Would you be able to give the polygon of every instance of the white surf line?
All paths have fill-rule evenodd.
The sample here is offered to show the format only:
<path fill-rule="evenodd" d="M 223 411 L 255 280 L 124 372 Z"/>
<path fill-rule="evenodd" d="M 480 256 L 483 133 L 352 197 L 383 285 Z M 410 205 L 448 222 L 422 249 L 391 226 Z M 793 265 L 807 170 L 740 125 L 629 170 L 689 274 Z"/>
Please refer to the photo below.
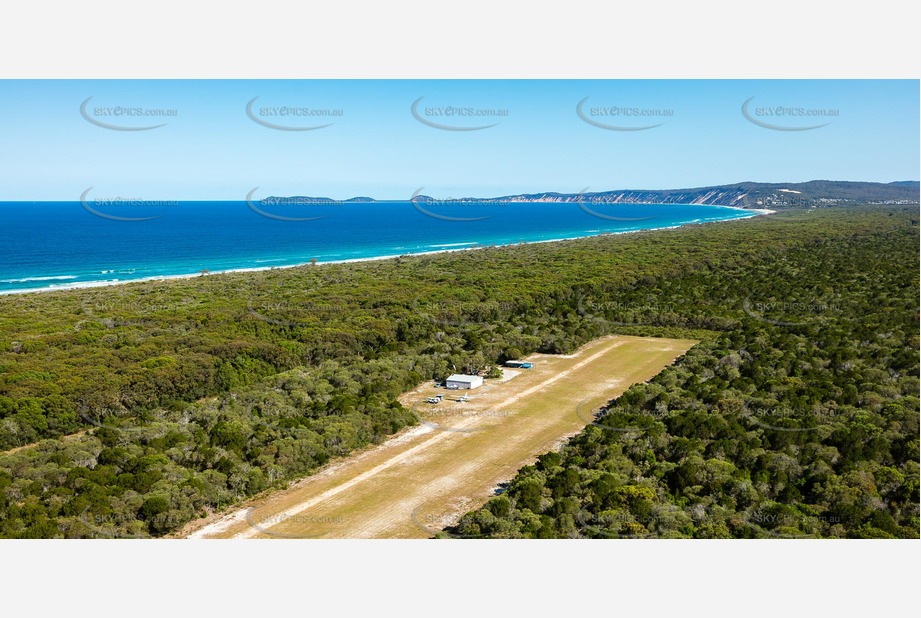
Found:
<path fill-rule="evenodd" d="M 319 261 L 315 264 L 308 262 L 288 263 L 280 265 L 249 267 L 239 267 L 210 271 L 205 275 L 200 272 L 176 274 L 151 275 L 134 279 L 88 281 L 49 287 L 2 290 L 0 296 L 33 293 L 58 292 L 81 289 L 107 287 L 136 283 L 158 282 L 218 275 L 234 274 L 319 266 L 369 262 L 409 257 L 424 256 L 467 251 L 474 251 L 489 248 L 489 244 L 481 244 L 489 241 L 472 241 L 475 246 L 458 248 L 363 257 L 335 260 Z M 701 223 L 684 222 L 675 225 L 656 228 L 645 228 L 592 233 L 585 235 L 525 241 L 512 241 L 497 243 L 495 247 L 515 247 L 521 245 L 563 242 L 583 239 L 676 229 Z M 709 221 L 705 223 L 717 223 L 741 220 L 765 214 L 774 214 L 778 211 L 713 205 L 717 207 L 731 209 L 755 213 L 748 216 L 729 219 L 718 219 Z"/>

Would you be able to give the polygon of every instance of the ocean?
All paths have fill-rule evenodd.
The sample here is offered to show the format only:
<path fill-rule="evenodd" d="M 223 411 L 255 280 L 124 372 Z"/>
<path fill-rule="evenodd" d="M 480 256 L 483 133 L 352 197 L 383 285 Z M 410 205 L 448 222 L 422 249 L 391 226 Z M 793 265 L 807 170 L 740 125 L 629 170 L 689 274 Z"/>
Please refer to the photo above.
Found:
<path fill-rule="evenodd" d="M 525 242 L 537 242 L 745 218 L 761 212 L 720 206 L 682 205 L 602 205 L 566 203 L 512 203 L 454 204 L 398 201 L 319 203 L 309 201 L 278 204 L 250 201 L 133 203 L 129 201 L 95 202 L 0 202 L 0 293 L 64 289 L 164 277 L 191 276 L 199 273 L 292 266 L 315 260 L 320 263 L 368 259 Z"/>

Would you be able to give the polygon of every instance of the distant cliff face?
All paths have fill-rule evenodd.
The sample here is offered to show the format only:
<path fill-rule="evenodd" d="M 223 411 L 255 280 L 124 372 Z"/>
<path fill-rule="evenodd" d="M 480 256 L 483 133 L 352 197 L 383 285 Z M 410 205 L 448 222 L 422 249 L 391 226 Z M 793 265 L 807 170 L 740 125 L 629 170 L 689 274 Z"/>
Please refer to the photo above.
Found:
<path fill-rule="evenodd" d="M 742 183 L 731 185 L 675 190 L 625 190 L 572 194 L 547 193 L 510 196 L 494 199 L 511 202 L 577 202 L 601 204 L 641 204 L 648 203 L 671 204 L 717 205 L 750 208 L 775 207 L 816 207 L 839 206 L 862 203 L 907 204 L 919 204 L 919 182 L 913 181 L 887 183 L 846 182 L 840 181 L 812 181 L 804 183 L 774 184 L 762 183 Z"/>
<path fill-rule="evenodd" d="M 919 181 L 902 181 L 890 183 L 879 183 L 818 180 L 801 183 L 773 184 L 752 182 L 710 187 L 668 190 L 622 190 L 563 194 L 555 192 L 523 194 L 489 198 L 465 197 L 448 200 L 455 203 L 475 203 L 492 202 L 497 203 L 544 202 L 602 204 L 684 204 L 729 206 L 746 208 L 785 207 L 805 207 L 809 208 L 863 204 L 919 204 Z M 375 202 L 371 197 L 356 197 L 342 201 L 325 198 L 266 198 L 277 200 L 291 199 L 312 200 L 319 203 Z M 417 194 L 412 200 L 424 203 L 435 203 L 447 201 Z"/>
<path fill-rule="evenodd" d="M 737 206 L 745 204 L 746 192 L 740 189 L 710 188 L 706 189 L 693 189 L 674 191 L 660 191 L 632 190 L 577 194 L 561 194 L 553 193 L 513 196 L 506 198 L 510 202 L 549 202 L 572 203 L 579 202 L 601 204 L 688 204 Z"/>

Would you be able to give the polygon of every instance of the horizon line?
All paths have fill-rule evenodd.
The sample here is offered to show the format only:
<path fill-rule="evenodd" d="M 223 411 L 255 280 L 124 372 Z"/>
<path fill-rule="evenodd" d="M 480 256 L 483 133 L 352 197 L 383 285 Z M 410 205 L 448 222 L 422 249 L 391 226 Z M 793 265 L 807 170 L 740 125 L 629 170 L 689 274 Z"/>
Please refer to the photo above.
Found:
<path fill-rule="evenodd" d="M 622 191 L 641 192 L 685 191 L 750 184 L 765 185 L 802 185 L 817 182 L 870 184 L 886 186 L 901 183 L 917 183 L 921 186 L 921 180 L 907 179 L 884 182 L 877 181 L 813 179 L 808 181 L 794 182 L 765 182 L 749 180 L 729 183 L 704 185 L 688 187 L 657 189 L 647 188 L 620 188 L 591 191 L 562 192 L 554 190 L 535 190 L 488 197 L 478 196 L 466 196 L 449 198 L 456 201 L 465 200 L 498 200 L 515 197 L 552 194 L 562 196 L 592 195 Z M 375 202 L 399 202 L 412 201 L 412 197 L 432 197 L 425 194 L 419 193 L 407 199 L 393 198 L 389 199 L 372 197 L 365 195 L 356 195 L 346 198 L 332 198 L 325 196 L 315 196 L 303 194 L 280 195 L 270 194 L 260 200 L 272 197 L 281 197 L 285 198 L 302 197 L 313 199 L 324 199 L 336 202 L 355 200 L 371 200 Z M 247 202 L 246 196 L 241 196 L 239 200 L 224 198 L 199 198 L 189 199 L 172 197 L 148 198 L 144 201 L 220 202 L 234 201 Z M 0 203 L 78 203 L 83 200 L 78 199 L 38 199 L 28 200 L 0 199 Z M 140 198 L 124 198 L 128 199 L 142 199 Z"/>

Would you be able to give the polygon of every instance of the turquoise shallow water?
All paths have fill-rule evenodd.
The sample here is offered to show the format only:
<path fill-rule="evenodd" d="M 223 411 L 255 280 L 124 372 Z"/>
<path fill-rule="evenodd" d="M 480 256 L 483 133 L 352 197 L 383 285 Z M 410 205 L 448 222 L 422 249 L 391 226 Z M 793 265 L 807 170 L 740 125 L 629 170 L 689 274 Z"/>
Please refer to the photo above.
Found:
<path fill-rule="evenodd" d="M 725 207 L 692 205 L 608 205 L 552 203 L 428 204 L 397 202 L 281 205 L 235 202 L 175 202 L 164 205 L 102 204 L 74 202 L 0 202 L 0 293 L 105 284 L 156 277 L 191 275 L 206 269 L 211 272 L 294 265 L 311 261 L 330 262 L 523 242 L 534 242 L 751 217 L 755 212 Z"/>

